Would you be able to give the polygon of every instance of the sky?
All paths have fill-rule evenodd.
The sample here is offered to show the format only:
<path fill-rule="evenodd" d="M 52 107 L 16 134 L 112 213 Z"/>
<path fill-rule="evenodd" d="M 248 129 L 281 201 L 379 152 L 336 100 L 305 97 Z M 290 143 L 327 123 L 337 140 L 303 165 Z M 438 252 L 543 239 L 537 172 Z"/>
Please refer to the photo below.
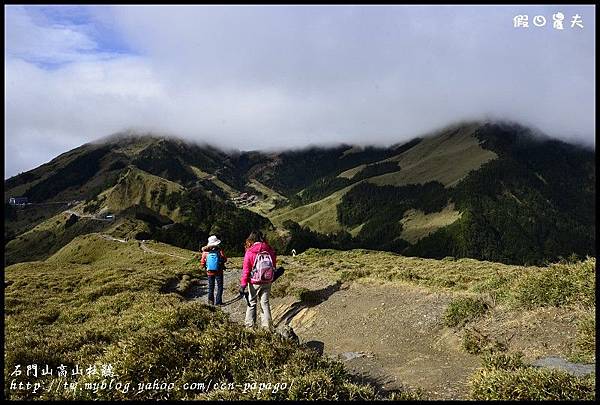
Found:
<path fill-rule="evenodd" d="M 225 148 L 245 150 L 297 148 L 313 144 L 337 143 L 387 145 L 405 141 L 459 121 L 497 119 L 515 121 L 567 141 L 595 147 L 595 6 L 551 6 L 5 6 L 5 179 L 43 164 L 60 154 L 88 142 L 125 130 L 172 135 Z M 528 27 L 515 27 L 514 17 L 527 14 Z M 553 26 L 562 13 L 562 31 Z"/>

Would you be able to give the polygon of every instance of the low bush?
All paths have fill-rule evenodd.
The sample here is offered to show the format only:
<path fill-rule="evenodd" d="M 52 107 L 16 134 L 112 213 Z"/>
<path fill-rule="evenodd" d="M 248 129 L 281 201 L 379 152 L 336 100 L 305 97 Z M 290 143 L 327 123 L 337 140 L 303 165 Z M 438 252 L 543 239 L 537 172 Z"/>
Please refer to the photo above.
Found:
<path fill-rule="evenodd" d="M 484 356 L 484 368 L 476 372 L 470 381 L 471 391 L 471 398 L 475 400 L 595 400 L 595 378 L 594 374 L 583 377 L 577 377 L 562 371 L 532 367 L 524 364 L 520 354 L 497 354 Z"/>
<path fill-rule="evenodd" d="M 577 263 L 564 262 L 555 264 L 545 268 L 541 268 L 536 272 L 530 272 L 523 276 L 513 287 L 513 297 L 515 305 L 528 308 L 547 306 L 560 307 L 573 304 L 581 305 L 590 307 L 595 305 L 595 260 L 589 258 L 585 261 Z"/>
<path fill-rule="evenodd" d="M 364 269 L 359 270 L 355 269 L 352 270 L 346 270 L 342 271 L 340 276 L 339 279 L 341 282 L 348 282 L 356 280 L 368 276 L 372 273 L 368 270 Z"/>
<path fill-rule="evenodd" d="M 596 332 L 594 311 L 580 320 L 577 325 L 577 330 L 576 347 L 574 352 L 571 356 L 571 361 L 586 363 L 595 363 L 595 344 Z"/>
<path fill-rule="evenodd" d="M 444 314 L 444 324 L 450 327 L 461 326 L 480 317 L 490 308 L 486 302 L 479 298 L 465 297 L 461 297 L 450 302 Z"/>
<path fill-rule="evenodd" d="M 491 352 L 483 355 L 482 358 L 482 364 L 484 369 L 493 370 L 498 370 L 513 371 L 521 368 L 526 367 L 526 365 L 523 360 L 523 353 L 519 352 L 507 353 L 495 353 Z"/>
<path fill-rule="evenodd" d="M 506 344 L 481 333 L 475 330 L 468 329 L 463 336 L 462 346 L 465 351 L 471 354 L 492 353 L 502 352 L 508 349 Z"/>

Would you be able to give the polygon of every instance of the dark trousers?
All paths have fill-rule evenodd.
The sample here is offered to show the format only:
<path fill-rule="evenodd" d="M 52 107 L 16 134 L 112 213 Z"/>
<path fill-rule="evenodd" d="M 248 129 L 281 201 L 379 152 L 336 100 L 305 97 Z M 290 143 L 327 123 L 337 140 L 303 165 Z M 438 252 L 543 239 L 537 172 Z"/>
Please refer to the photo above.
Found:
<path fill-rule="evenodd" d="M 215 275 L 207 275 L 208 281 L 208 301 L 210 304 L 214 304 L 218 305 L 222 304 L 223 286 L 223 273 Z M 215 280 L 217 285 L 216 298 L 214 296 L 215 284 Z"/>

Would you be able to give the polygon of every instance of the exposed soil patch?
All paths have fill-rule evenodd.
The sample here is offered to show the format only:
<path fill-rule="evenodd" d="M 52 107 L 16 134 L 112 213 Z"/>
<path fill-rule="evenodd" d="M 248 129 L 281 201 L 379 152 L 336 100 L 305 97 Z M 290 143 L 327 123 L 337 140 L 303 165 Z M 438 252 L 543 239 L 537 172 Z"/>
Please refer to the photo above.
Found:
<path fill-rule="evenodd" d="M 300 338 L 316 339 L 324 342 L 325 354 L 337 357 L 342 353 L 352 352 L 365 354 L 360 356 L 350 356 L 344 361 L 350 370 L 380 380 L 385 389 L 423 388 L 431 398 L 465 398 L 467 394 L 467 380 L 479 365 L 479 357 L 465 353 L 461 348 L 459 339 L 450 331 L 442 325 L 442 315 L 451 296 L 412 287 L 360 282 L 355 283 L 333 295 L 321 305 L 306 309 L 290 323 Z"/>
<path fill-rule="evenodd" d="M 300 294 L 300 299 L 289 296 L 282 298 L 270 298 L 274 325 L 289 323 L 302 342 L 329 356 L 343 361 L 351 372 L 360 380 L 375 383 L 379 390 L 406 389 L 424 389 L 430 398 L 466 398 L 468 393 L 467 380 L 480 364 L 480 357 L 468 354 L 460 347 L 460 336 L 442 325 L 443 312 L 453 295 L 432 292 L 425 289 L 369 282 L 337 283 Z M 244 299 L 221 308 L 229 313 L 232 320 L 243 322 L 246 306 Z M 226 282 L 224 301 L 235 298 L 234 287 Z M 237 277 L 229 280 L 237 286 Z"/>
<path fill-rule="evenodd" d="M 487 335 L 493 336 L 497 339 L 508 342 L 512 351 L 522 351 L 528 363 L 543 357 L 569 353 L 576 338 L 577 330 L 577 316 L 570 308 L 551 308 L 538 308 L 531 310 L 509 310 L 501 308 L 495 309 L 488 315 L 472 325 Z"/>

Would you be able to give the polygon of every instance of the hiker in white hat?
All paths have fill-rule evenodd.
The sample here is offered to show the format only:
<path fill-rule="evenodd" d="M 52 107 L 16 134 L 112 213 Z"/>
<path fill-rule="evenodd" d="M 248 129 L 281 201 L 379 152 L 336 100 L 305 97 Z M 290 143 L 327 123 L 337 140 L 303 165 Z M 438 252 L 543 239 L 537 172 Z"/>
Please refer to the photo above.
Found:
<path fill-rule="evenodd" d="M 208 242 L 206 246 L 202 247 L 202 251 L 201 266 L 207 271 L 208 285 L 208 305 L 222 305 L 223 285 L 223 273 L 227 259 L 223 251 L 218 247 L 221 242 L 214 234 L 208 238 Z M 216 298 L 214 295 L 215 280 L 216 281 L 217 287 Z"/>
<path fill-rule="evenodd" d="M 218 246 L 221 242 L 215 235 L 208 237 L 208 242 L 206 246 L 209 247 L 213 247 Z"/>

